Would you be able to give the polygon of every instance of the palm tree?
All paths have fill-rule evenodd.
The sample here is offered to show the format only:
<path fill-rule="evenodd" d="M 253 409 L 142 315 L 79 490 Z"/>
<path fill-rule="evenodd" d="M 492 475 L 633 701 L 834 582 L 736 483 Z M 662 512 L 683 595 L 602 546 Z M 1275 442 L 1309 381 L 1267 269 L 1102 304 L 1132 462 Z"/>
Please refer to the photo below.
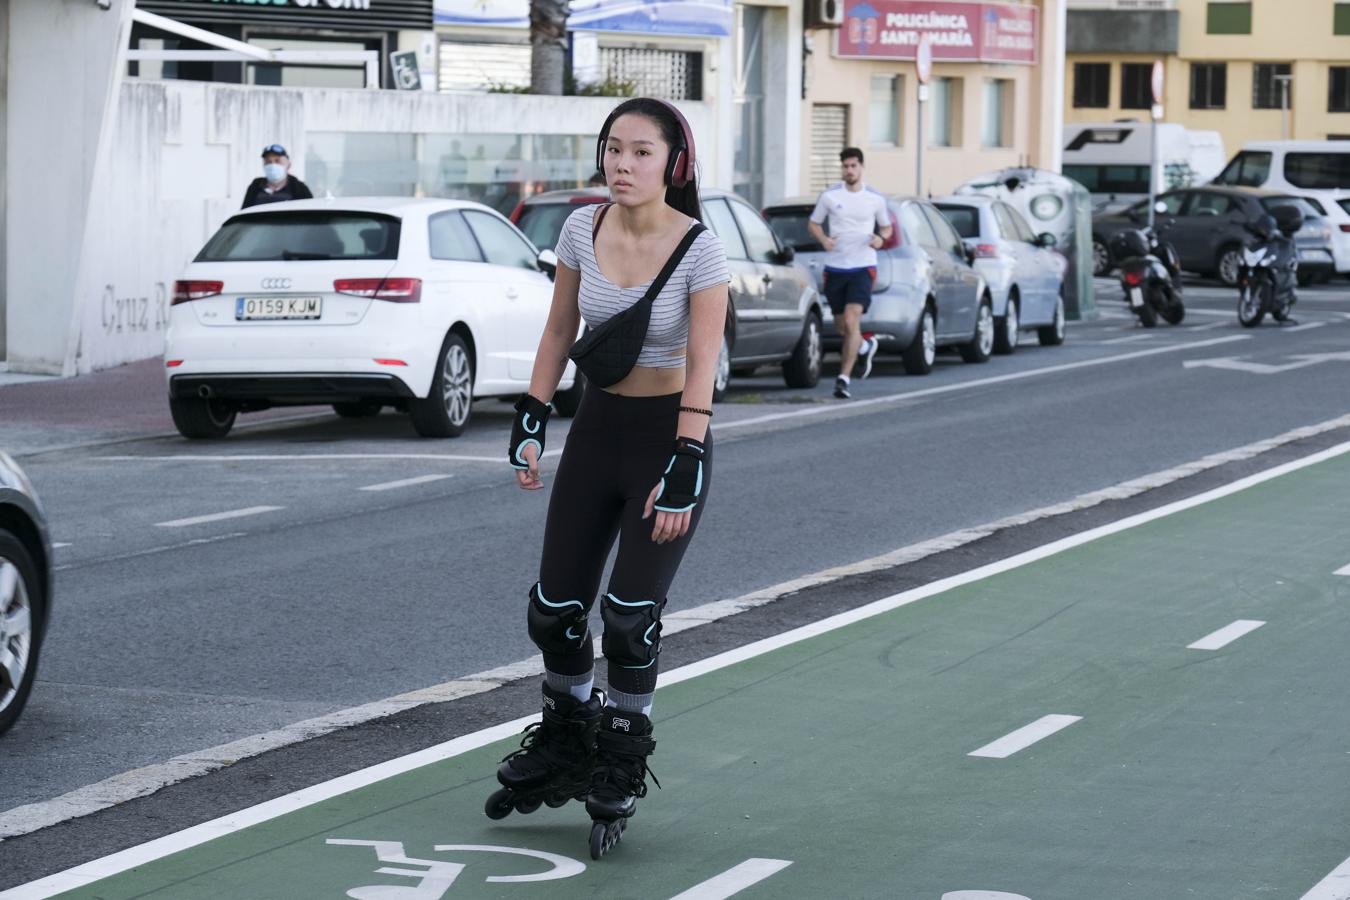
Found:
<path fill-rule="evenodd" d="M 530 35 L 532 48 L 531 67 L 531 92 L 535 94 L 562 95 L 564 91 L 564 74 L 566 57 L 567 35 L 566 25 L 569 9 L 569 0 L 530 0 Z"/>

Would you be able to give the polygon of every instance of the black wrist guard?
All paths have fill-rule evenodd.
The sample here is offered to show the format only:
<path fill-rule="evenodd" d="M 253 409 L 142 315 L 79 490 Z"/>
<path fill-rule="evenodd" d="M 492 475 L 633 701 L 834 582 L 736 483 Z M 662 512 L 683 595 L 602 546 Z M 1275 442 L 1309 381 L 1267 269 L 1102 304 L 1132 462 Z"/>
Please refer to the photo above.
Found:
<path fill-rule="evenodd" d="M 528 394 L 523 394 L 515 406 L 517 413 L 513 421 L 508 456 L 510 464 L 513 468 L 520 470 L 529 470 L 529 465 L 523 454 L 524 449 L 531 444 L 535 446 L 538 454 L 537 459 L 541 460 L 544 452 L 546 424 L 552 408 Z"/>
<path fill-rule="evenodd" d="M 662 479 L 654 509 L 665 512 L 684 512 L 692 510 L 699 501 L 703 484 L 703 469 L 705 449 L 701 442 L 682 437 L 677 439 L 674 451 Z"/>

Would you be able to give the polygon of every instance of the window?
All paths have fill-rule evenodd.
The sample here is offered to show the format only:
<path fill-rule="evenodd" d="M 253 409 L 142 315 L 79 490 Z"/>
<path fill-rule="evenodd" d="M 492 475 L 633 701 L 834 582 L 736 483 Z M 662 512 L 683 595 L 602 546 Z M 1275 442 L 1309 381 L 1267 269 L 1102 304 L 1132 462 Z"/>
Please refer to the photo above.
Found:
<path fill-rule="evenodd" d="M 936 78 L 932 80 L 929 106 L 931 130 L 930 146 L 941 147 L 958 146 L 962 144 L 960 131 L 962 80 L 953 78 Z"/>
<path fill-rule="evenodd" d="M 1074 63 L 1073 105 L 1077 108 L 1105 108 L 1109 106 L 1111 63 Z"/>
<path fill-rule="evenodd" d="M 1344 66 L 1331 66 L 1329 70 L 1328 112 L 1350 112 L 1350 67 Z"/>
<path fill-rule="evenodd" d="M 1265 184 L 1269 177 L 1272 160 L 1272 154 L 1268 151 L 1243 151 L 1236 156 L 1211 183 L 1222 185 L 1258 187 Z"/>
<path fill-rule="evenodd" d="M 1224 109 L 1226 101 L 1226 63 L 1192 63 L 1191 68 L 1190 99 L 1190 109 Z"/>
<path fill-rule="evenodd" d="M 926 217 L 915 203 L 906 203 L 901 208 L 899 218 L 903 233 L 903 240 L 926 247 L 938 247 L 937 238 Z"/>
<path fill-rule="evenodd" d="M 933 231 L 936 236 L 938 247 L 951 253 L 959 255 L 963 253 L 961 239 L 954 228 L 935 208 L 924 206 L 921 208 L 928 218 Z"/>
<path fill-rule="evenodd" d="M 1292 93 L 1292 86 L 1288 80 L 1292 73 L 1291 63 L 1256 63 L 1253 67 L 1253 99 L 1252 104 L 1254 109 L 1285 109 L 1287 95 L 1286 90 Z"/>
<path fill-rule="evenodd" d="M 963 238 L 978 238 L 980 234 L 980 216 L 978 208 L 964 205 L 944 204 L 938 204 L 937 207 Z"/>
<path fill-rule="evenodd" d="M 555 248 L 567 217 L 578 208 L 579 204 L 549 202 L 528 204 L 522 207 L 516 222 L 517 226 L 535 246 L 542 250 Z M 601 202 L 598 197 L 595 202 Z"/>
<path fill-rule="evenodd" d="M 1345 152 L 1302 152 L 1285 154 L 1284 175 L 1286 181 L 1298 188 L 1327 190 L 1350 188 L 1350 148 Z"/>
<path fill-rule="evenodd" d="M 1217 216 L 1228 212 L 1232 206 L 1232 202 L 1229 196 L 1221 194 L 1205 191 L 1195 193 L 1186 213 L 1191 216 Z"/>
<path fill-rule="evenodd" d="M 1263 209 L 1269 212 L 1280 206 L 1291 206 L 1298 209 L 1305 217 L 1312 216 L 1326 216 L 1325 208 L 1315 199 L 1289 196 L 1282 196 L 1278 197 L 1262 197 L 1260 203 Z"/>
<path fill-rule="evenodd" d="M 809 230 L 808 222 L 811 208 L 805 207 L 787 207 L 767 210 L 766 216 L 771 226 L 781 243 L 801 252 L 821 252 L 823 248 Z M 822 227 L 828 235 L 828 220 Z"/>
<path fill-rule="evenodd" d="M 482 256 L 476 240 L 460 212 L 449 212 L 433 216 L 429 222 L 429 252 L 432 259 L 482 262 Z"/>
<path fill-rule="evenodd" d="M 1123 63 L 1121 74 L 1121 101 L 1120 105 L 1122 109 L 1152 109 L 1152 64 L 1138 63 Z"/>
<path fill-rule="evenodd" d="M 1005 204 L 995 203 L 990 207 L 997 223 L 999 232 L 1002 238 L 1011 241 L 1023 240 L 1022 235 L 1019 234 L 1017 226 L 1009 215 L 1011 211 Z"/>
<path fill-rule="evenodd" d="M 1333 22 L 1333 33 L 1336 35 L 1350 35 L 1350 3 L 1339 2 L 1334 5 Z"/>
<path fill-rule="evenodd" d="M 746 242 L 750 259 L 760 262 L 778 263 L 778 246 L 772 231 L 756 212 L 744 203 L 733 201 L 728 201 Z"/>
<path fill-rule="evenodd" d="M 902 105 L 901 88 L 902 81 L 899 75 L 872 75 L 869 114 L 869 142 L 874 145 L 899 145 L 899 111 Z"/>
<path fill-rule="evenodd" d="M 1008 205 L 1001 205 L 1006 215 L 1015 228 L 1019 239 L 1029 243 L 1037 243 L 1038 236 L 1018 211 Z"/>
<path fill-rule="evenodd" d="M 1221 34 L 1248 35 L 1252 33 L 1252 2 L 1231 2 L 1231 0 L 1213 0 L 1207 4 L 1206 30 L 1208 34 Z"/>
<path fill-rule="evenodd" d="M 1012 120 L 1011 110 L 1012 82 L 1004 79 L 985 80 L 983 85 L 982 124 L 981 142 L 983 147 L 1003 147 L 1010 146 L 1012 142 L 1011 128 Z"/>
<path fill-rule="evenodd" d="M 1146 165 L 1067 164 L 1062 167 L 1063 174 L 1083 185 L 1090 193 L 1111 194 L 1148 193 L 1150 168 Z"/>
<path fill-rule="evenodd" d="M 707 225 L 722 242 L 729 259 L 748 259 L 746 247 L 732 214 L 723 200 L 713 199 L 705 203 L 704 209 Z"/>
<path fill-rule="evenodd" d="M 464 215 L 478 241 L 488 263 L 501 266 L 537 270 L 537 253 L 516 231 L 509 223 L 487 213 L 469 210 Z"/>
<path fill-rule="evenodd" d="M 355 260 L 360 259 L 395 260 L 398 255 L 400 223 L 396 218 L 366 213 L 324 212 L 279 212 L 238 216 L 226 222 L 195 258 L 196 262 L 263 261 L 309 259 Z"/>

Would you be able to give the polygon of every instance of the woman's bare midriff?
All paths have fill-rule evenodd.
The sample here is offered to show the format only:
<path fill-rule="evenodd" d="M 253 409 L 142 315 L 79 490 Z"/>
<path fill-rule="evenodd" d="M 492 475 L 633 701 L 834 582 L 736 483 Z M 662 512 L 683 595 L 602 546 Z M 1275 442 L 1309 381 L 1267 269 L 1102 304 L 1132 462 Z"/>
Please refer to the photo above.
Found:
<path fill-rule="evenodd" d="M 604 390 L 615 395 L 635 397 L 662 396 L 679 393 L 684 390 L 686 370 L 684 366 L 673 368 L 659 368 L 635 366 L 624 379 Z"/>

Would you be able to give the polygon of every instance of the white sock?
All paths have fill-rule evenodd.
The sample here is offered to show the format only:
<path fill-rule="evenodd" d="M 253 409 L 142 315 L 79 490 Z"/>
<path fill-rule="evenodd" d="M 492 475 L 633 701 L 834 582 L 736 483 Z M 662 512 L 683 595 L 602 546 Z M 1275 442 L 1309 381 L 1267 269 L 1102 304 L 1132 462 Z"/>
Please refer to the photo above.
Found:
<path fill-rule="evenodd" d="M 850 383 L 850 376 L 841 373 L 837 378 L 837 380 L 843 381 L 846 385 Z"/>

